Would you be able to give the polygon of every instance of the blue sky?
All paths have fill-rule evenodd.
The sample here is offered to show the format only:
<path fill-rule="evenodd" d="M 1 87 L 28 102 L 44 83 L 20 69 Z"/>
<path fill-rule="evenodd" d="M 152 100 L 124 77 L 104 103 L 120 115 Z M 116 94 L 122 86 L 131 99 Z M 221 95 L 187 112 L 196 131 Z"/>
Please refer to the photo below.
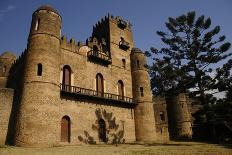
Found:
<path fill-rule="evenodd" d="M 170 16 L 175 17 L 187 12 L 195 10 L 198 16 L 203 14 L 207 17 L 211 17 L 212 21 L 212 25 L 221 25 L 221 34 L 225 34 L 227 38 L 226 41 L 232 42 L 232 22 L 231 18 L 232 14 L 232 0 L 91 0 L 93 1 L 87 0 L 83 1 L 75 0 L 60 1 L 56 0 L 0 0 L 0 53 L 8 50 L 12 51 L 18 55 L 26 48 L 28 34 L 29 32 L 32 12 L 40 6 L 44 4 L 49 4 L 59 11 L 63 19 L 62 28 L 62 34 L 67 36 L 70 40 L 71 36 L 77 41 L 85 41 L 91 34 L 93 25 L 102 17 L 110 13 L 116 16 L 121 16 L 131 22 L 133 26 L 133 31 L 135 43 L 135 46 L 144 50 L 149 50 L 151 46 L 159 48 L 163 46 L 159 38 L 156 34 L 156 30 L 165 30 L 165 26 L 164 24 Z"/>

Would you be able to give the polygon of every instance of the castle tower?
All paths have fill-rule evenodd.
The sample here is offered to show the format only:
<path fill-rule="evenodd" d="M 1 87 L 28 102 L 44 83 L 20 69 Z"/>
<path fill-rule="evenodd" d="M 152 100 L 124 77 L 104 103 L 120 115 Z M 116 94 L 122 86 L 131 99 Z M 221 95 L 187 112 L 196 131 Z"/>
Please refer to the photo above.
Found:
<path fill-rule="evenodd" d="M 135 117 L 135 128 L 136 140 L 140 142 L 152 142 L 156 141 L 156 131 L 154 115 L 152 99 L 152 92 L 151 92 L 149 76 L 147 70 L 145 66 L 147 63 L 146 64 L 146 59 L 142 51 L 136 48 L 133 48 L 131 52 L 131 66 L 133 89 L 133 96 L 135 100 L 135 101 L 138 105 L 136 106 L 134 111 Z"/>
<path fill-rule="evenodd" d="M 172 139 L 179 140 L 177 139 L 182 140 L 191 139 L 192 135 L 191 119 L 190 116 L 187 104 L 187 98 L 186 94 L 182 93 L 179 94 L 175 96 L 172 96 L 167 99 L 167 107 L 169 122 L 169 128 L 170 138 Z"/>
<path fill-rule="evenodd" d="M 26 59 L 25 66 L 23 85 L 23 90 L 21 98 L 21 102 L 19 110 L 19 116 L 16 125 L 16 129 L 15 144 L 19 146 L 33 146 L 52 145 L 53 142 L 58 140 L 60 118 L 56 118 L 56 114 L 58 111 L 56 101 L 59 97 L 60 87 L 59 89 L 60 79 L 60 44 L 61 22 L 61 17 L 58 12 L 49 6 L 42 6 L 33 13 L 32 17 L 31 28 L 28 40 Z"/>
<path fill-rule="evenodd" d="M 10 52 L 8 51 L 0 55 L 0 88 L 5 88 L 7 84 L 7 77 L 8 79 L 10 69 L 12 65 L 15 61 L 16 60 L 16 56 Z"/>
<path fill-rule="evenodd" d="M 124 20 L 120 17 L 114 17 L 110 15 L 108 15 L 108 16 L 103 19 L 102 19 L 93 27 L 93 31 L 92 36 L 95 37 L 102 46 L 102 50 L 104 51 L 104 50 L 108 51 L 110 56 L 112 60 L 112 65 L 116 66 L 120 66 L 124 63 L 126 64 L 125 67 L 126 69 L 130 69 L 130 54 L 131 50 L 134 46 L 133 36 L 132 34 L 131 25 L 128 21 Z"/>

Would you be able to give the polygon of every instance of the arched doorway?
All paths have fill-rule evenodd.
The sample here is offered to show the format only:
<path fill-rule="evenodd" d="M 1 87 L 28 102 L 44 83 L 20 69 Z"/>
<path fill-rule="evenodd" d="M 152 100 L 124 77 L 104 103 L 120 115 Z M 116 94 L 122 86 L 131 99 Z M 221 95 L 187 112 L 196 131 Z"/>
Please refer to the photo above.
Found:
<path fill-rule="evenodd" d="M 102 82 L 104 82 L 102 74 L 98 73 L 96 76 L 96 87 L 97 95 L 100 96 L 104 96 L 104 83 Z"/>
<path fill-rule="evenodd" d="M 70 122 L 70 118 L 68 116 L 64 116 L 61 121 L 61 142 L 70 142 L 71 128 L 70 130 L 71 127 Z"/>
<path fill-rule="evenodd" d="M 102 119 L 100 119 L 98 123 L 99 123 L 99 140 L 102 142 L 106 142 L 107 141 L 106 138 L 106 125 L 104 120 Z"/>

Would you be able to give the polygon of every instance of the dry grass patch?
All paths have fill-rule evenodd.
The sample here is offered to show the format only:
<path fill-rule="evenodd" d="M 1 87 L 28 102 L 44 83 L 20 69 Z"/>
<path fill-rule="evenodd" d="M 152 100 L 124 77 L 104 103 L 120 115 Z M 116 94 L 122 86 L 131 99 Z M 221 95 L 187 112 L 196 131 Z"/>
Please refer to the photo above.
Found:
<path fill-rule="evenodd" d="M 47 148 L 31 148 L 15 147 L 9 146 L 5 147 L 0 147 L 0 155 L 13 155 L 17 154 L 18 155 L 112 155 L 150 155 L 202 155 L 200 154 L 207 155 L 232 155 L 232 149 L 231 145 L 226 146 L 222 146 L 214 144 L 210 144 L 193 142 L 168 142 L 170 143 L 162 144 L 141 145 L 137 144 L 122 144 L 117 146 L 113 145 L 87 145 L 65 146 L 59 146 Z"/>

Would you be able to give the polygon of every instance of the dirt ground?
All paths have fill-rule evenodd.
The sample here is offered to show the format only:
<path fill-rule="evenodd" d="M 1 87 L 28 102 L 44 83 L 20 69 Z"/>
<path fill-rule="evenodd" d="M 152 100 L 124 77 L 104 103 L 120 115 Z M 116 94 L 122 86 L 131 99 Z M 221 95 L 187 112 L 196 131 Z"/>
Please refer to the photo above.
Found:
<path fill-rule="evenodd" d="M 117 146 L 113 145 L 87 145 L 65 146 L 58 146 L 46 148 L 26 148 L 20 147 L 4 146 L 0 146 L 0 155 L 112 155 L 168 155 L 232 155 L 232 145 L 227 145 L 227 146 L 212 144 L 192 142 L 168 142 L 170 143 L 162 144 L 141 145 L 139 144 L 121 144 Z"/>

